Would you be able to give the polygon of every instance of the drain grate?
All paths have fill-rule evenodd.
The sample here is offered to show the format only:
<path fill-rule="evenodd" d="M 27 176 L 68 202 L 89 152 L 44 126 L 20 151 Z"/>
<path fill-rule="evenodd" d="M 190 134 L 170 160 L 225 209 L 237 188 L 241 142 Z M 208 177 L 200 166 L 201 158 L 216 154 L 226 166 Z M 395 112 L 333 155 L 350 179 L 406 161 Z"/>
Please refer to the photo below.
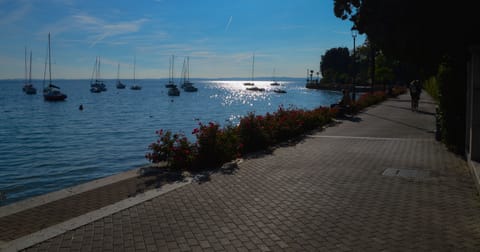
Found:
<path fill-rule="evenodd" d="M 425 170 L 409 169 L 389 168 L 388 168 L 381 174 L 385 176 L 395 177 L 414 178 L 421 178 L 419 179 L 427 178 L 430 176 L 430 172 Z"/>

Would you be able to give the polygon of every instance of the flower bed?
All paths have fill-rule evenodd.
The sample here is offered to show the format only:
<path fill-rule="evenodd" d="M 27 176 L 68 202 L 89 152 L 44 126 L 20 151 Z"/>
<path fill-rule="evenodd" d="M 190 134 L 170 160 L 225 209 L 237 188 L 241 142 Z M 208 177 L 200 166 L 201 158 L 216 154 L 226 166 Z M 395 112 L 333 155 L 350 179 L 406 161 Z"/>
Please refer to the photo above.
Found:
<path fill-rule="evenodd" d="M 336 116 L 338 111 L 334 108 L 321 107 L 311 110 L 298 109 L 294 107 L 285 108 L 281 105 L 277 111 L 263 115 L 256 115 L 252 112 L 243 117 L 238 125 L 221 127 L 217 122 L 210 122 L 206 124 L 199 123 L 199 127 L 191 132 L 197 137 L 194 143 L 190 142 L 183 133 L 174 134 L 169 131 L 157 130 L 158 140 L 148 146 L 151 152 L 144 155 L 151 163 L 166 162 L 169 168 L 176 170 L 185 170 L 189 171 L 213 168 L 252 152 L 258 151 L 299 136 L 330 123 Z M 365 93 L 357 99 L 353 105 L 354 111 L 358 112 L 367 107 L 383 101 L 388 97 L 384 92 Z M 395 96 L 403 92 L 398 90 Z"/>

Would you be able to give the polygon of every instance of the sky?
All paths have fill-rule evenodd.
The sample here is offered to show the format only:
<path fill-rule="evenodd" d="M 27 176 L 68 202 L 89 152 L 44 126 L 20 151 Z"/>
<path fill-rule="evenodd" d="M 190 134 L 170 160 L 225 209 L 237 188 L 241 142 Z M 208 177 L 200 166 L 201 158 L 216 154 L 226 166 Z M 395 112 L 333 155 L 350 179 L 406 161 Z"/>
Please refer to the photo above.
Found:
<path fill-rule="evenodd" d="M 116 79 L 118 63 L 120 67 L 120 79 L 132 79 L 135 70 L 136 79 L 151 78 L 168 78 L 170 57 L 174 55 L 174 77 L 179 78 L 185 58 L 189 57 L 191 78 L 225 78 L 236 77 L 251 79 L 253 64 L 255 77 L 306 77 L 308 68 L 318 71 L 321 56 L 330 48 L 347 47 L 352 51 L 353 43 L 350 21 L 344 21 L 334 16 L 332 0 L 136 0 L 0 0 L 0 26 L 3 34 L 0 41 L 0 79 L 25 78 L 25 47 L 28 55 L 32 52 L 32 79 L 43 79 L 48 43 L 48 34 L 51 33 L 52 79 L 91 79 L 96 57 L 100 57 L 101 69 L 101 78 Z M 364 42 L 364 36 L 358 36 L 355 41 L 357 46 Z M 255 64 L 251 62 L 255 54 Z"/>

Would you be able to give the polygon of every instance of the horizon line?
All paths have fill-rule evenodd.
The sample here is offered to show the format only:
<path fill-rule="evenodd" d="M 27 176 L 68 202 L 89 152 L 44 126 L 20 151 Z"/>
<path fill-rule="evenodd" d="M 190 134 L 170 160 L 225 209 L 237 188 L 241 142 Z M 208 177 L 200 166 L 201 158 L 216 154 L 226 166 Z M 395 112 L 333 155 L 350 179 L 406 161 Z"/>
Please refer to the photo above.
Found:
<path fill-rule="evenodd" d="M 250 81 L 252 80 L 246 77 L 217 77 L 213 78 L 203 77 L 192 77 L 189 79 L 199 79 L 212 80 L 233 79 Z M 91 80 L 91 78 L 55 78 L 55 80 Z M 277 80 L 282 79 L 299 79 L 308 78 L 306 77 L 292 77 L 284 76 L 282 77 L 278 77 L 274 78 Z M 16 78 L 4 78 L 0 79 L 0 81 L 15 80 L 24 81 L 25 79 L 24 77 L 20 78 L 20 77 Z M 158 78 L 140 78 L 138 79 L 145 80 L 150 80 L 169 79 L 166 77 L 160 77 Z M 255 79 L 270 80 L 273 78 L 271 77 L 255 77 Z M 117 80 L 117 78 L 101 78 L 101 80 Z M 43 81 L 43 79 L 35 78 L 33 78 L 32 81 Z M 122 80 L 133 80 L 133 78 L 119 78 Z M 183 79 L 180 77 L 178 78 L 174 78 L 177 79 Z"/>

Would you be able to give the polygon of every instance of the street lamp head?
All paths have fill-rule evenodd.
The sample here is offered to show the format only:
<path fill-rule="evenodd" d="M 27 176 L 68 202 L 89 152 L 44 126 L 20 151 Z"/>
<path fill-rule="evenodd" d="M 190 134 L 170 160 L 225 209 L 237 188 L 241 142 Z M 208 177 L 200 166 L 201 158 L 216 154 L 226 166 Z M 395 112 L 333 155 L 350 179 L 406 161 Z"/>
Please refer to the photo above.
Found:
<path fill-rule="evenodd" d="M 351 31 L 352 37 L 355 38 L 358 34 L 358 30 L 356 28 L 352 28 Z"/>

